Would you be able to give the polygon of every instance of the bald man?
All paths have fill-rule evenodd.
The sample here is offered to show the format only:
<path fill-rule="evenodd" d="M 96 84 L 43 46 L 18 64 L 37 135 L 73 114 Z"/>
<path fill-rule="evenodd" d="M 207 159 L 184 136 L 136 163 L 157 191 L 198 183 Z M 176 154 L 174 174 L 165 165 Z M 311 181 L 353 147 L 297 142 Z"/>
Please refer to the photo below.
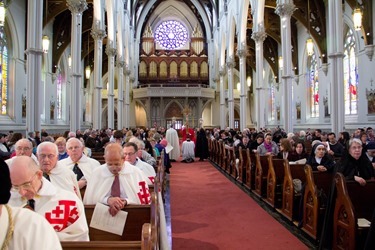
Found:
<path fill-rule="evenodd" d="M 45 178 L 43 177 L 43 173 L 33 160 L 29 157 L 25 156 L 18 156 L 12 163 L 10 167 L 10 176 L 12 184 L 12 194 L 9 204 L 18 207 L 27 207 L 41 215 L 49 222 L 57 233 L 60 241 L 89 241 L 88 229 L 82 201 L 73 193 L 59 188 L 55 186 Z"/>
<path fill-rule="evenodd" d="M 104 154 L 105 161 L 106 163 L 95 169 L 91 177 L 91 181 L 88 182 L 84 198 L 84 204 L 95 204 L 99 202 L 110 206 L 109 211 L 112 216 L 115 216 L 122 208 L 128 204 L 150 204 L 150 194 L 146 178 L 140 169 L 126 162 L 122 148 L 118 143 L 111 143 L 106 146 Z M 128 153 L 136 154 L 135 149 L 134 151 Z"/>

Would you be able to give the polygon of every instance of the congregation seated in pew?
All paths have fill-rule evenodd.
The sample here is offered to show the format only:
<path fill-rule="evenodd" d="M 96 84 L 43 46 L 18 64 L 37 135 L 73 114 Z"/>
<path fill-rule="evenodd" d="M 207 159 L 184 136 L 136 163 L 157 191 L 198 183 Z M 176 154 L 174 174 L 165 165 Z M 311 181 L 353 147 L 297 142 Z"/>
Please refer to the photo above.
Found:
<path fill-rule="evenodd" d="M 106 163 L 98 168 L 96 168 L 92 175 L 92 180 L 87 186 L 84 198 L 84 204 L 90 205 L 95 204 L 98 202 L 109 205 L 109 211 L 113 217 L 125 206 L 129 204 L 150 204 L 150 194 L 147 182 L 141 170 L 125 161 L 124 153 L 121 145 L 114 143 L 108 145 L 105 149 L 104 156 Z M 135 154 L 135 151 L 127 153 Z"/>

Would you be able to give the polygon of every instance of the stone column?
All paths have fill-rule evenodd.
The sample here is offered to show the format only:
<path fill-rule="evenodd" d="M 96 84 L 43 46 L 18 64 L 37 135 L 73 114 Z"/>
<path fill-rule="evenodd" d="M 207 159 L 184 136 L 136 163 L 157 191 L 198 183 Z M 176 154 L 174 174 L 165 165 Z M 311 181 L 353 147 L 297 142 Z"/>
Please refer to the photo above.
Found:
<path fill-rule="evenodd" d="M 114 74 L 116 49 L 112 46 L 114 45 L 110 41 L 106 48 L 106 53 L 108 57 L 108 128 L 110 128 L 114 129 Z"/>
<path fill-rule="evenodd" d="M 25 52 L 27 56 L 26 66 L 27 68 L 27 76 L 26 109 L 26 134 L 29 132 L 39 130 L 41 129 L 41 105 L 40 105 L 42 98 L 42 58 L 43 54 L 42 45 L 42 29 L 43 7 L 43 2 L 35 0 L 28 1 L 27 38 L 27 47 Z"/>
<path fill-rule="evenodd" d="M 266 98 L 267 96 L 266 87 L 264 87 L 263 70 L 264 57 L 263 56 L 263 43 L 267 35 L 262 27 L 259 31 L 252 34 L 252 38 L 255 42 L 256 46 L 256 109 L 255 107 L 256 113 L 256 129 L 258 130 L 261 128 L 265 127 L 266 115 L 267 114 L 266 109 Z"/>
<path fill-rule="evenodd" d="M 233 57 L 229 57 L 227 63 L 226 62 L 227 67 L 228 77 L 228 103 L 229 123 L 228 123 L 230 128 L 234 128 L 234 107 L 233 88 L 233 69 L 235 65 L 235 63 Z"/>
<path fill-rule="evenodd" d="M 124 127 L 129 128 L 130 124 L 129 122 L 130 114 L 130 84 L 131 72 L 129 66 L 130 65 L 126 65 L 124 75 L 125 73 L 125 94 L 124 117 Z"/>
<path fill-rule="evenodd" d="M 123 67 L 124 69 L 125 62 L 121 60 L 117 62 L 118 80 L 118 90 L 117 109 L 117 129 L 120 130 L 123 128 L 124 112 L 123 114 L 124 98 L 124 77 L 123 79 L 124 72 Z"/>
<path fill-rule="evenodd" d="M 103 127 L 102 124 L 102 86 L 102 60 L 103 62 L 102 55 L 103 40 L 105 36 L 106 38 L 106 33 L 104 29 L 100 29 L 100 24 L 94 25 L 91 31 L 91 34 L 95 42 L 94 57 L 94 71 L 93 73 L 94 87 L 93 112 L 93 129 L 100 129 Z"/>
<path fill-rule="evenodd" d="M 219 73 L 220 77 L 220 128 L 223 129 L 226 127 L 226 121 L 225 98 L 224 83 L 225 71 L 225 67 L 220 67 Z"/>
<path fill-rule="evenodd" d="M 328 34 L 336 34 L 329 39 L 328 53 L 329 63 L 332 69 L 330 91 L 329 100 L 331 104 L 330 115 L 331 119 L 332 129 L 331 130 L 337 134 L 344 130 L 345 122 L 344 88 L 343 81 L 344 83 L 343 74 L 343 59 L 344 55 L 343 50 L 343 20 L 342 5 L 341 1 L 329 1 L 328 6 L 328 21 L 329 25 L 328 30 Z"/>
<path fill-rule="evenodd" d="M 279 1 L 276 8 L 276 12 L 280 17 L 281 42 L 283 63 L 282 76 L 281 82 L 283 90 L 283 95 L 284 99 L 282 105 L 282 115 L 284 122 L 284 128 L 286 132 L 293 132 L 293 121 L 292 117 L 293 111 L 292 90 L 292 86 L 294 77 L 292 70 L 292 57 L 291 34 L 291 22 L 290 24 L 291 17 L 295 9 L 295 5 L 292 3 L 279 3 L 283 1 Z M 282 0 L 285 2 L 289 2 L 289 0 Z"/>
<path fill-rule="evenodd" d="M 241 132 L 245 127 L 246 129 L 247 117 L 246 107 L 247 87 L 248 89 L 246 82 L 246 57 L 247 53 L 245 44 L 242 44 L 242 48 L 237 50 L 237 54 L 239 58 L 239 62 L 240 80 L 241 89 L 240 90 L 240 128 Z"/>
<path fill-rule="evenodd" d="M 82 33 L 82 14 L 87 8 L 87 4 L 85 0 L 67 0 L 67 5 L 72 14 L 72 29 L 71 40 L 72 72 L 71 76 L 70 109 L 70 130 L 75 131 L 81 127 L 81 122 L 82 114 L 81 116 L 82 107 L 81 98 L 80 94 L 82 89 L 82 78 L 81 55 Z"/>

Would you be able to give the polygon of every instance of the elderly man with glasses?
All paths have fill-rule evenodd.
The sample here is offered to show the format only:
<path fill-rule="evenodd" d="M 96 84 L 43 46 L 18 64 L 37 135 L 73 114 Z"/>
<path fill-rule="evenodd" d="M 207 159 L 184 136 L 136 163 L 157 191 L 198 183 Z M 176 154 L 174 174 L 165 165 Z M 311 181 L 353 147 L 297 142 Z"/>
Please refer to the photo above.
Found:
<path fill-rule="evenodd" d="M 23 156 L 18 156 L 12 163 L 10 167 L 10 175 L 12 186 L 11 191 L 11 197 L 9 204 L 16 207 L 26 207 L 43 216 L 52 226 L 56 232 L 60 241 L 89 241 L 88 231 L 88 227 L 85 215 L 83 203 L 76 195 L 71 192 L 62 189 L 56 186 L 43 177 L 43 173 L 33 160 L 29 157 Z M 43 239 L 49 240 L 44 235 L 41 239 L 34 239 L 40 243 Z"/>
<path fill-rule="evenodd" d="M 42 171 L 44 177 L 57 187 L 75 193 L 81 200 L 81 196 L 76 176 L 73 171 L 61 164 L 58 160 L 58 150 L 57 145 L 52 142 L 43 142 L 37 146 L 37 156 L 39 163 L 40 168 Z"/>
<path fill-rule="evenodd" d="M 37 158 L 33 153 L 33 146 L 31 141 L 27 139 L 19 139 L 15 144 L 15 148 L 16 156 L 6 160 L 5 162 L 10 166 L 12 162 L 16 157 L 21 156 L 26 156 L 31 157 L 38 165 L 38 161 Z"/>

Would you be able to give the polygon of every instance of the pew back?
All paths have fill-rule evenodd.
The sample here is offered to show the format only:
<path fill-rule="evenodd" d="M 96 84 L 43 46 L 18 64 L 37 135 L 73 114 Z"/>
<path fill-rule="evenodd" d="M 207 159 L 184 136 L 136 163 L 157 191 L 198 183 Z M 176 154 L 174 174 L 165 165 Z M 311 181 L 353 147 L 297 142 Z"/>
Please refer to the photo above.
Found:
<path fill-rule="evenodd" d="M 268 163 L 268 156 L 260 156 L 256 151 L 255 156 L 256 162 L 255 177 L 255 181 L 254 194 L 259 197 L 264 197 L 266 196 L 267 186 L 267 182 L 268 168 L 269 170 Z"/>
<path fill-rule="evenodd" d="M 267 183 L 267 193 L 265 201 L 267 203 L 271 206 L 275 208 L 280 208 L 282 204 L 282 188 L 284 176 L 284 161 L 286 161 L 287 160 L 273 158 L 272 156 L 268 156 L 268 164 L 269 170 L 268 168 Z"/>

